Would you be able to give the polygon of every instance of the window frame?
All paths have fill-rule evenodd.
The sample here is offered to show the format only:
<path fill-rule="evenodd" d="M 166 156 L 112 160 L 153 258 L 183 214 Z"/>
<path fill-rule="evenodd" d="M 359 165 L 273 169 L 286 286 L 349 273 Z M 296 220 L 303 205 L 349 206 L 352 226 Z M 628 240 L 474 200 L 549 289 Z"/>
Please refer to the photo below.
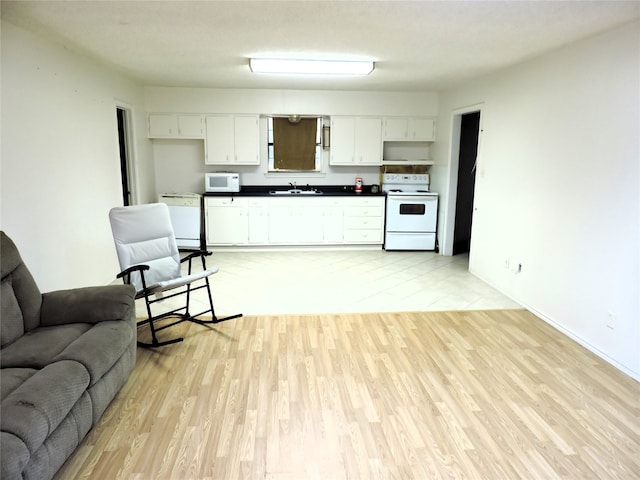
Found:
<path fill-rule="evenodd" d="M 305 176 L 310 175 L 314 176 L 324 174 L 324 164 L 323 160 L 324 154 L 324 150 L 322 142 L 322 129 L 325 124 L 325 118 L 321 115 L 305 115 L 304 118 L 316 118 L 317 122 L 316 139 L 315 164 L 316 168 L 313 170 L 280 169 L 274 169 L 274 149 L 273 126 L 273 118 L 289 117 L 282 115 L 266 115 L 266 126 L 267 130 L 266 134 L 267 170 L 266 175 L 272 175 L 276 176 L 283 175 L 300 175 Z"/>

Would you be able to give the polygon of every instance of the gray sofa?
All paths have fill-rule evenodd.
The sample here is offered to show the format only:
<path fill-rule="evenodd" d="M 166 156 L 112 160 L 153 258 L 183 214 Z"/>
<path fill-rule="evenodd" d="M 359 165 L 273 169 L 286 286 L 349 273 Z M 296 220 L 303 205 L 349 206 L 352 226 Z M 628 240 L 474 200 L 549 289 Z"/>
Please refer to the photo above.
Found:
<path fill-rule="evenodd" d="M 0 476 L 1 480 L 52 478 L 97 421 L 128 378 L 136 360 L 135 288 L 128 285 L 116 285 L 56 291 L 41 294 L 31 274 L 24 264 L 14 242 L 0 231 L 1 242 L 0 393 L 1 400 L 0 415 Z"/>

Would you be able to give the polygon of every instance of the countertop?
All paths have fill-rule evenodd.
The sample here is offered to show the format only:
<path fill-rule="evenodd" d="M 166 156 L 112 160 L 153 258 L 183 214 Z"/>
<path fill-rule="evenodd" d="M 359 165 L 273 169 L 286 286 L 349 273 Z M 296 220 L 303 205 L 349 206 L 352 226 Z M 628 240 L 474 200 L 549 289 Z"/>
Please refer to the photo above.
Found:
<path fill-rule="evenodd" d="M 240 192 L 204 193 L 204 196 L 245 196 L 249 197 L 264 196 L 278 198 L 290 198 L 292 197 L 315 198 L 323 196 L 377 196 L 382 197 L 386 195 L 380 191 L 376 193 L 371 193 L 371 186 L 363 186 L 363 191 L 360 193 L 355 193 L 355 187 L 352 185 L 329 185 L 307 186 L 301 186 L 295 187 L 304 190 L 314 189 L 322 192 L 322 194 L 310 195 L 301 194 L 283 195 L 271 195 L 269 192 L 276 190 L 288 190 L 292 188 L 290 185 L 282 185 L 278 186 L 270 185 L 242 185 Z"/>

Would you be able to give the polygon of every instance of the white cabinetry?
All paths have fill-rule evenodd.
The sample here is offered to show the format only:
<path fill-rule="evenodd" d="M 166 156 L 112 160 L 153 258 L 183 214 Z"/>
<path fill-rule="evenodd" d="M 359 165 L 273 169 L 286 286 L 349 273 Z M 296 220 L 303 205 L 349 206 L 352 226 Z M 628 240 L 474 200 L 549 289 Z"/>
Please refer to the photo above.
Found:
<path fill-rule="evenodd" d="M 263 245 L 269 243 L 269 198 L 250 197 L 248 200 L 248 244 Z"/>
<path fill-rule="evenodd" d="M 204 139 L 203 123 L 203 119 L 202 115 L 190 114 L 149 114 L 148 119 L 148 138 L 155 138 L 192 139 Z"/>
<path fill-rule="evenodd" d="M 367 197 L 351 198 L 345 198 L 344 211 L 344 243 L 351 244 L 375 244 L 382 243 L 384 235 L 384 197 Z"/>
<path fill-rule="evenodd" d="M 336 197 L 330 198 L 328 197 L 323 199 L 325 203 L 323 211 L 323 230 L 324 242 L 330 244 L 339 244 L 343 243 L 344 235 L 344 216 L 343 197 Z"/>
<path fill-rule="evenodd" d="M 205 154 L 205 163 L 216 165 L 259 165 L 260 161 L 259 152 L 259 115 L 211 115 L 206 117 Z"/>
<path fill-rule="evenodd" d="M 217 196 L 205 198 L 206 237 L 207 245 L 219 246 L 274 245 L 309 245 L 382 244 L 384 224 L 384 197 L 336 197 L 290 198 Z"/>
<path fill-rule="evenodd" d="M 323 243 L 324 239 L 323 230 L 323 213 L 321 199 L 278 198 L 271 201 L 269 208 L 269 244 L 289 244 L 294 245 Z"/>
<path fill-rule="evenodd" d="M 376 166 L 382 164 L 382 119 L 369 117 L 332 117 L 331 122 L 330 164 L 347 166 L 360 165 L 372 165 Z"/>
<path fill-rule="evenodd" d="M 205 199 L 206 241 L 208 245 L 243 245 L 247 243 L 249 234 L 248 221 L 248 202 L 246 198 L 226 197 L 210 197 Z"/>
<path fill-rule="evenodd" d="M 388 141 L 435 141 L 435 119 L 428 117 L 388 117 L 384 119 L 383 140 Z"/>

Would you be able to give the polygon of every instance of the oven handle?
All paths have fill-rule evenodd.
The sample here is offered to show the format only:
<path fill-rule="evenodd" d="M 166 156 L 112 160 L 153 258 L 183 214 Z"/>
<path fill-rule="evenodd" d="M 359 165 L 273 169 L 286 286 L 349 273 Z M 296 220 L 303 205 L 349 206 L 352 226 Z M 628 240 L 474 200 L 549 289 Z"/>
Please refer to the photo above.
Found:
<path fill-rule="evenodd" d="M 391 200 L 402 201 L 402 202 L 406 201 L 421 202 L 435 200 L 437 197 L 434 195 L 396 195 L 398 196 L 392 195 L 388 195 L 388 199 Z"/>

